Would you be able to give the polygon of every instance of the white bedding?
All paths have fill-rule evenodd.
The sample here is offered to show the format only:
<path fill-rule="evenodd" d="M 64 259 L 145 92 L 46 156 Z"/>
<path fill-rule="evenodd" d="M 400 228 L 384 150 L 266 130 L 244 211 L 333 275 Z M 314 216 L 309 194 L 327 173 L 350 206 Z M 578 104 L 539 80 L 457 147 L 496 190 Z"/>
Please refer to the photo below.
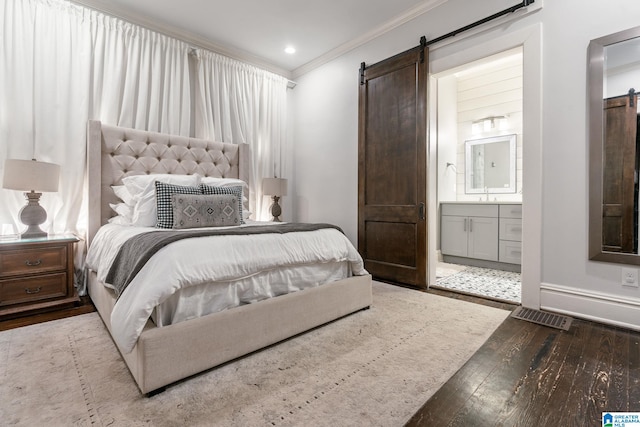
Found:
<path fill-rule="evenodd" d="M 176 241 L 157 252 L 131 282 L 117 302 L 111 315 L 112 335 L 123 351 L 131 352 L 145 324 L 156 309 L 155 320 L 159 326 L 270 297 L 329 282 L 353 275 L 366 275 L 361 257 L 347 238 L 336 229 L 323 229 L 311 232 L 241 236 L 212 236 Z M 98 279 L 104 283 L 108 271 L 121 245 L 129 238 L 137 234 L 158 229 L 106 224 L 97 233 L 87 254 L 86 266 L 97 273 Z M 264 286 L 266 277 L 274 286 Z M 260 223 L 250 222 L 245 227 L 249 227 Z M 180 298 L 175 293 L 181 289 Z"/>

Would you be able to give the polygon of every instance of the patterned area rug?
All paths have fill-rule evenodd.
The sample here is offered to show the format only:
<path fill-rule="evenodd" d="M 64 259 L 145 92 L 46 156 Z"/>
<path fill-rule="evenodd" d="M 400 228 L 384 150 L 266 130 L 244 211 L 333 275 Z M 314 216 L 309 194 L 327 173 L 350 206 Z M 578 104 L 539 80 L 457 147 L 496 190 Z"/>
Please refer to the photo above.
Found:
<path fill-rule="evenodd" d="M 460 271 L 442 278 L 437 278 L 436 282 L 437 286 L 500 299 L 520 303 L 521 299 L 521 277 L 520 273 L 509 272 L 498 270 L 475 267 L 467 267 Z"/>
<path fill-rule="evenodd" d="M 508 315 L 508 311 L 374 282 L 372 309 L 358 312 L 283 342 L 170 386 L 163 392 L 148 398 L 141 395 L 98 315 L 94 313 L 0 332 L 0 424 L 27 426 L 337 426 L 399 426 L 404 424 L 477 350 Z"/>

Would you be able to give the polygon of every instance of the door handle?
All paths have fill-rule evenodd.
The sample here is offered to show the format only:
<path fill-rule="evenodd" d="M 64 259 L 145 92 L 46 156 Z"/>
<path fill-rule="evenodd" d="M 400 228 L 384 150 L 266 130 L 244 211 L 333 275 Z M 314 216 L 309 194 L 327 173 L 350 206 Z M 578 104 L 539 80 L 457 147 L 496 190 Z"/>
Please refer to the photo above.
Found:
<path fill-rule="evenodd" d="M 473 223 L 471 217 L 469 220 L 469 232 L 473 232 L 472 225 Z"/>
<path fill-rule="evenodd" d="M 464 218 L 463 225 L 463 231 L 465 231 L 466 233 L 467 229 L 467 218 Z"/>
<path fill-rule="evenodd" d="M 419 202 L 419 219 L 421 220 L 425 220 L 425 204 L 421 202 L 420 204 Z"/>

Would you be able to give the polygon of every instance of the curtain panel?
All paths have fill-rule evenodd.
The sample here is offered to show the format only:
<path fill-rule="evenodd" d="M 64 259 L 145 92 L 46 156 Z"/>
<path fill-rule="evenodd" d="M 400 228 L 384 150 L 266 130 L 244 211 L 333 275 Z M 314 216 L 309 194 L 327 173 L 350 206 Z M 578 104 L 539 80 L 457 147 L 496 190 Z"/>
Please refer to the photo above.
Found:
<path fill-rule="evenodd" d="M 195 137 L 233 143 L 246 143 L 251 146 L 253 161 L 249 185 L 251 189 L 249 207 L 254 219 L 267 220 L 271 218 L 269 211 L 270 200 L 262 196 L 262 177 L 284 177 L 288 173 L 282 154 L 286 149 L 286 119 L 287 79 L 281 76 L 209 51 L 194 50 L 196 67 L 195 92 Z"/>
<path fill-rule="evenodd" d="M 86 171 L 86 124 L 89 117 L 109 124 L 167 133 L 208 138 L 234 143 L 245 142 L 251 145 L 254 158 L 250 205 L 256 219 L 268 218 L 261 194 L 261 177 L 285 173 L 280 160 L 285 138 L 286 114 L 286 79 L 251 66 L 202 50 L 197 50 L 195 62 L 190 60 L 191 47 L 183 42 L 63 0 L 0 0 L 1 19 L 0 82 L 0 177 L 7 158 L 30 159 L 52 162 L 61 165 L 59 192 L 43 194 L 41 202 L 49 215 L 43 229 L 54 233 L 73 232 L 82 236 L 87 228 L 84 207 L 84 178 Z M 22 227 L 17 213 L 26 202 L 21 192 L 0 189 L 0 224 L 13 224 L 19 231 Z"/>
<path fill-rule="evenodd" d="M 61 164 L 60 184 L 58 193 L 44 193 L 41 202 L 49 215 L 43 228 L 52 232 L 77 231 L 82 200 L 85 159 L 84 134 L 88 111 L 88 93 L 90 73 L 90 23 L 85 17 L 85 11 L 68 3 L 54 1 L 2 0 L 2 46 L 0 50 L 0 167 L 4 168 L 5 158 L 34 159 Z M 19 209 L 26 204 L 23 193 L 3 189 L 1 194 L 0 221 L 4 224 L 10 223 L 19 230 L 23 226 L 17 219 Z"/>

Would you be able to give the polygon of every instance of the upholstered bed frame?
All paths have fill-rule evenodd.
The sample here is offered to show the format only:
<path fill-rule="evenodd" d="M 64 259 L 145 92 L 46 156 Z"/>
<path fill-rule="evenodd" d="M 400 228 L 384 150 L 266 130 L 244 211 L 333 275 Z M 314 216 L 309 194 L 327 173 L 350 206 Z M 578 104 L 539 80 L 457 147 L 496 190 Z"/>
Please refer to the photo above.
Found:
<path fill-rule="evenodd" d="M 175 324 L 158 328 L 149 320 L 132 352 L 126 354 L 119 349 L 139 388 L 144 394 L 158 390 L 169 384 L 270 345 L 369 306 L 371 302 L 371 276 L 352 277 L 318 287 L 296 292 Z M 250 169 L 249 148 L 246 144 L 229 144 L 103 125 L 98 121 L 89 121 L 87 137 L 88 168 L 89 218 L 87 242 L 89 246 L 98 228 L 113 215 L 108 204 L 118 201 L 110 186 L 120 184 L 125 175 L 166 173 L 238 178 L 248 182 Z M 88 277 L 88 292 L 107 328 L 111 331 L 110 315 L 115 303 L 114 293 L 99 282 L 95 273 L 90 271 Z"/>

